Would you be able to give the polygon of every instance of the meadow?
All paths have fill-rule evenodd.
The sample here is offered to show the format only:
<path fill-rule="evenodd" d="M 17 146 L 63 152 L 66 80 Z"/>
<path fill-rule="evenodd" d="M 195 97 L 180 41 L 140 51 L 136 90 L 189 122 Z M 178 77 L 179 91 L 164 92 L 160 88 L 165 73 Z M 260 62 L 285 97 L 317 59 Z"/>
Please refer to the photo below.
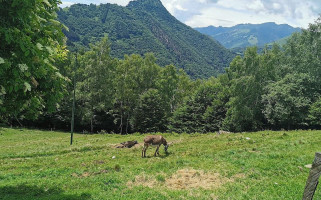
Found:
<path fill-rule="evenodd" d="M 168 155 L 161 146 L 159 158 L 152 156 L 156 148 L 148 148 L 147 153 L 147 158 L 141 158 L 142 140 L 147 135 L 137 134 L 130 135 L 102 134 L 74 134 L 74 143 L 70 147 L 70 133 L 24 129 L 0 128 L 0 199 L 6 200 L 43 199 L 98 199 L 202 199 L 238 200 L 291 199 L 302 199 L 303 192 L 310 169 L 304 166 L 312 163 L 316 152 L 321 151 L 321 131 L 266 131 L 251 133 L 235 133 L 219 135 L 215 133 L 203 134 L 162 134 L 170 144 Z M 114 148 L 120 143 L 129 140 L 136 140 L 140 143 L 132 148 Z M 321 185 L 315 193 L 315 199 L 321 199 Z"/>

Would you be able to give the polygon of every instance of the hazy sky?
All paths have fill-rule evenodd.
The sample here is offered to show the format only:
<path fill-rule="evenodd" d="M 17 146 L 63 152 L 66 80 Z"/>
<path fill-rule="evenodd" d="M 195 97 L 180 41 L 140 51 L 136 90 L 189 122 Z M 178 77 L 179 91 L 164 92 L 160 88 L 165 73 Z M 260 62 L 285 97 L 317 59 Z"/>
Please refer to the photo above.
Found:
<path fill-rule="evenodd" d="M 268 22 L 274 22 L 278 24 L 283 24 L 285 23 L 295 27 L 307 28 L 309 24 L 314 22 L 321 15 L 321 0 L 161 0 L 163 4 L 171 14 L 184 23 L 192 27 L 203 27 L 211 25 L 218 26 L 231 26 L 243 23 L 250 23 L 254 24 Z M 115 3 L 124 6 L 128 4 L 129 0 L 62 0 L 62 7 L 68 6 L 74 3 L 83 3 L 88 4 L 92 3 L 96 4 L 105 3 Z"/>

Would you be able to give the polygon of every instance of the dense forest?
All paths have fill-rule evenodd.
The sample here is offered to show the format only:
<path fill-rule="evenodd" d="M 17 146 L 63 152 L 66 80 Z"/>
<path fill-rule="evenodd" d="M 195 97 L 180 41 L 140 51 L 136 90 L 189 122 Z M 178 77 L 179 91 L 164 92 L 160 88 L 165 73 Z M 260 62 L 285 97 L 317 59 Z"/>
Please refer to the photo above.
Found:
<path fill-rule="evenodd" d="M 2 2 L 0 9 L 1 22 L 0 33 L 0 121 L 1 125 L 15 125 L 70 130 L 72 95 L 75 88 L 76 100 L 75 126 L 78 131 L 119 133 L 124 134 L 136 132 L 198 132 L 203 133 L 223 130 L 236 132 L 241 131 L 253 131 L 267 129 L 279 129 L 320 128 L 321 122 L 321 61 L 319 52 L 321 51 L 321 18 L 300 33 L 294 33 L 283 46 L 275 44 L 258 55 L 256 46 L 246 49 L 244 56 L 236 56 L 222 75 L 205 79 L 193 79 L 183 70 L 171 65 L 159 66 L 153 52 L 142 55 L 137 54 L 125 55 L 121 60 L 111 54 L 112 42 L 107 36 L 96 42 L 90 44 L 88 49 L 77 52 L 66 51 L 66 41 L 62 31 L 69 29 L 56 20 L 57 0 L 41 2 L 35 0 L 22 3 L 16 0 Z"/>
<path fill-rule="evenodd" d="M 111 46 L 111 56 L 120 59 L 124 58 L 124 55 L 138 54 L 142 56 L 146 53 L 153 52 L 157 59 L 156 63 L 163 66 L 172 64 L 179 68 L 183 69 L 188 75 L 194 79 L 199 78 L 208 78 L 222 73 L 234 57 L 232 53 L 217 42 L 182 23 L 175 18 L 165 9 L 160 0 L 139 0 L 137 1 L 132 1 L 125 7 L 114 4 L 87 5 L 83 4 L 76 4 L 64 9 L 59 10 L 58 15 L 58 20 L 69 28 L 69 31 L 64 31 L 68 39 L 67 43 L 70 50 L 74 51 L 85 48 L 87 51 L 89 48 L 89 43 L 95 43 L 99 41 L 107 34 L 112 44 Z"/>

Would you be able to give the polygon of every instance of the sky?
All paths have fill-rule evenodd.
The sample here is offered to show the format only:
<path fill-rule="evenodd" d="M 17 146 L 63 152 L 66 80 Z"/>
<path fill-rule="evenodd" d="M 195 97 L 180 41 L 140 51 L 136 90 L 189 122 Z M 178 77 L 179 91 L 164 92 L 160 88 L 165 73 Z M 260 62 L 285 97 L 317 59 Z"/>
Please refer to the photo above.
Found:
<path fill-rule="evenodd" d="M 229 27 L 239 24 L 251 23 L 252 24 L 258 24 L 266 22 L 274 22 L 278 24 L 288 24 L 294 27 L 307 28 L 309 24 L 317 20 L 321 13 L 321 0 L 161 0 L 163 4 L 172 15 L 182 22 L 192 27 L 220 26 Z M 62 0 L 62 4 L 61 7 L 69 6 L 75 3 L 81 3 L 88 4 L 92 3 L 96 4 L 105 3 L 115 3 L 122 6 L 126 6 L 130 0 Z"/>

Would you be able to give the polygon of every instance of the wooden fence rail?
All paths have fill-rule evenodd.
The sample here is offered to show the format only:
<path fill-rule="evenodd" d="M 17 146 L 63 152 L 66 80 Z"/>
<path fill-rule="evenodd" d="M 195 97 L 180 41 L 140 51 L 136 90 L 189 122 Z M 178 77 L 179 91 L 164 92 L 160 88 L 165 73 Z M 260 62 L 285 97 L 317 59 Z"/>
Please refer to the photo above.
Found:
<path fill-rule="evenodd" d="M 304 200 L 312 200 L 315 192 L 317 188 L 319 182 L 319 178 L 321 174 L 321 153 L 319 152 L 315 154 L 315 158 L 310 171 L 309 177 L 308 177 L 304 192 L 303 199 Z"/>

